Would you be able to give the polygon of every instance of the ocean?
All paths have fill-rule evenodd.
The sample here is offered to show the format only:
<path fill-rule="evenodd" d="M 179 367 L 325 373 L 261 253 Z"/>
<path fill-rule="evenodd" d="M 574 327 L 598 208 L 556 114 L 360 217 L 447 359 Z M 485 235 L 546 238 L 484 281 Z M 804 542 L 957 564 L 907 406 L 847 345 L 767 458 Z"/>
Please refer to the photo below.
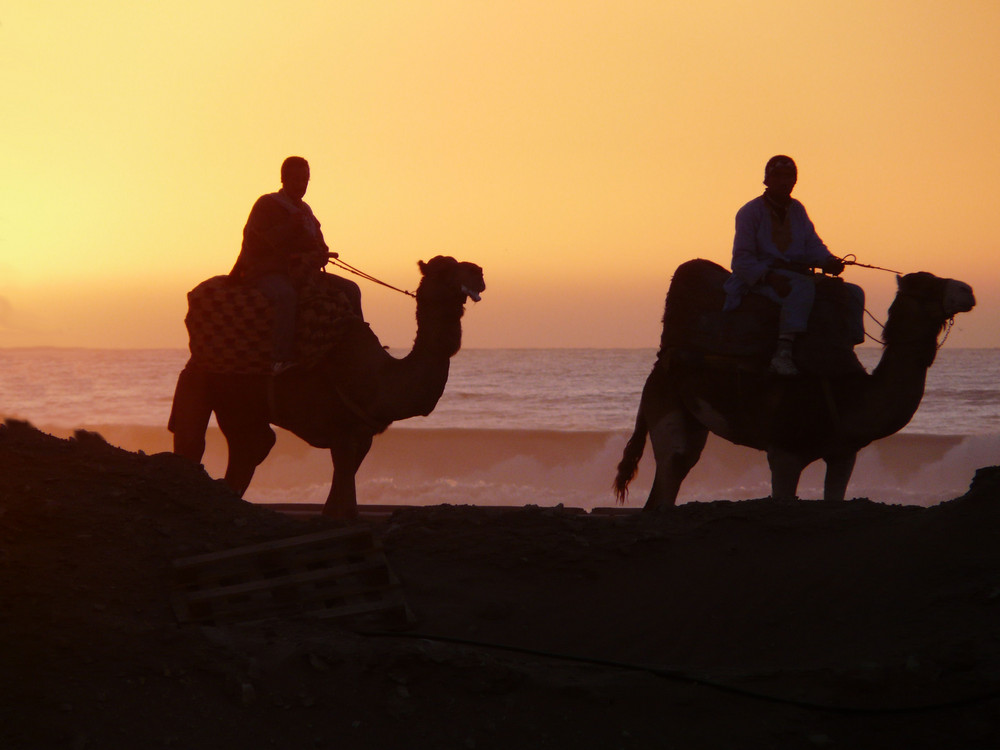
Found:
<path fill-rule="evenodd" d="M 615 504 L 610 487 L 626 439 L 631 432 L 641 389 L 655 357 L 655 350 L 553 349 L 484 350 L 466 349 L 453 358 L 450 380 L 437 409 L 429 417 L 397 422 L 377 439 L 357 478 L 361 504 L 443 504 L 571 506 L 588 509 Z M 187 359 L 187 350 L 105 350 L 36 348 L 0 350 L 0 416 L 22 419 L 51 434 L 68 437 L 76 428 L 99 432 L 110 443 L 129 450 L 153 453 L 170 450 L 171 436 L 166 427 L 176 377 Z M 1000 349 L 950 349 L 945 346 L 929 372 L 925 396 L 913 420 L 899 433 L 862 450 L 847 494 L 886 503 L 930 505 L 964 494 L 977 468 L 1000 464 Z M 323 503 L 329 487 L 331 469 L 329 455 L 280 430 L 278 444 L 258 471 L 245 497 L 257 503 Z M 765 454 L 710 438 L 705 453 L 682 487 L 679 502 L 759 498 L 771 493 Z M 225 465 L 225 444 L 213 421 L 204 463 L 211 477 L 222 477 Z M 651 483 L 653 460 L 648 448 L 627 505 L 640 508 Z M 816 463 L 805 471 L 798 493 L 806 500 L 822 497 L 823 463 Z M 879 361 L 879 348 L 861 348 L 858 355 L 869 370 Z"/>

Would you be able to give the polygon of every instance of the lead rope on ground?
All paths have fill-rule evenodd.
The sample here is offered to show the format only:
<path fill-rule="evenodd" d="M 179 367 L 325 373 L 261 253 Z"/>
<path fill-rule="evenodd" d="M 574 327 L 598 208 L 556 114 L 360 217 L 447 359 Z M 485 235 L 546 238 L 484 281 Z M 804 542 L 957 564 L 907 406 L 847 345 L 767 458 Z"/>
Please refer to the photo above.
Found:
<path fill-rule="evenodd" d="M 881 707 L 837 706 L 800 699 L 777 696 L 750 690 L 690 674 L 679 670 L 648 666 L 598 658 L 565 654 L 535 649 L 447 636 L 442 636 L 416 632 L 405 633 L 401 632 L 354 630 L 358 636 L 420 640 L 496 650 L 550 659 L 645 673 L 664 679 L 694 684 L 743 697 L 772 703 L 788 705 L 810 710 L 850 714 L 884 715 L 922 713 L 963 707 L 1000 698 L 1000 689 L 965 698 L 913 706 Z"/>
<path fill-rule="evenodd" d="M 416 294 L 408 290 L 401 289 L 385 282 L 347 263 L 339 258 L 339 254 L 335 252 L 328 253 L 328 262 L 338 267 L 364 279 L 383 286 L 416 299 Z"/>

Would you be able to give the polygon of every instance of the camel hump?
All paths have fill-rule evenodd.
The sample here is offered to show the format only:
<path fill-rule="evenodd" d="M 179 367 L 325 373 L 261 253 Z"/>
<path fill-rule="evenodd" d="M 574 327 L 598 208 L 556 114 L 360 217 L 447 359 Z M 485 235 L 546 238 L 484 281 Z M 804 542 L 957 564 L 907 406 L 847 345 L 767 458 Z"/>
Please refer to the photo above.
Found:
<path fill-rule="evenodd" d="M 270 304 L 263 294 L 254 287 L 236 282 L 230 276 L 215 276 L 204 281 L 188 293 L 188 311 L 185 318 L 193 366 L 206 372 L 251 374 L 269 372 L 271 368 L 272 330 L 272 313 Z M 325 274 L 317 274 L 300 289 L 297 316 L 295 349 L 297 360 L 305 365 L 314 363 L 337 344 L 342 334 L 344 319 L 355 317 L 349 301 L 337 285 L 329 283 Z"/>
<path fill-rule="evenodd" d="M 777 341 L 779 306 L 759 294 L 746 294 L 737 310 L 723 312 L 725 297 L 723 285 L 731 273 L 719 264 L 703 259 L 694 259 L 681 264 L 674 273 L 666 298 L 660 349 L 660 356 L 673 349 L 701 355 L 707 361 L 722 361 L 734 366 L 765 370 Z M 831 375 L 854 373 L 864 369 L 854 353 L 847 325 L 849 304 L 843 282 L 838 278 L 818 277 L 817 294 L 807 332 L 798 337 L 796 344 L 796 361 L 804 373 Z"/>
<path fill-rule="evenodd" d="M 661 350 L 675 348 L 733 357 L 758 357 L 769 358 L 777 335 L 777 305 L 757 295 L 747 295 L 740 310 L 723 313 L 724 296 L 723 285 L 731 273 L 720 265 L 706 259 L 695 259 L 681 264 L 676 270 L 669 286 L 664 310 Z"/>

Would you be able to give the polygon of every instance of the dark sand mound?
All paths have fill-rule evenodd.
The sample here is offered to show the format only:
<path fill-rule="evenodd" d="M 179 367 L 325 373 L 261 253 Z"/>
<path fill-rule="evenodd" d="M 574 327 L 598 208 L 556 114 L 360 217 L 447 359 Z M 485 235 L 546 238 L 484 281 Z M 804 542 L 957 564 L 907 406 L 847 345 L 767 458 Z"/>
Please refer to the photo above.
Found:
<path fill-rule="evenodd" d="M 149 456 L 121 451 L 88 432 L 63 441 L 20 423 L 7 423 L 0 436 L 0 747 L 355 748 L 715 748 L 820 747 L 993 748 L 1000 742 L 1000 468 L 980 470 L 968 495 L 932 508 L 888 506 L 859 499 L 848 503 L 747 501 L 688 504 L 660 516 L 597 517 L 562 509 L 438 507 L 405 509 L 375 525 L 418 623 L 409 635 L 363 635 L 305 618 L 242 627 L 208 628 L 178 625 L 169 604 L 170 562 L 180 557 L 332 528 L 323 518 L 295 519 L 241 501 L 197 468 L 167 453 Z"/>

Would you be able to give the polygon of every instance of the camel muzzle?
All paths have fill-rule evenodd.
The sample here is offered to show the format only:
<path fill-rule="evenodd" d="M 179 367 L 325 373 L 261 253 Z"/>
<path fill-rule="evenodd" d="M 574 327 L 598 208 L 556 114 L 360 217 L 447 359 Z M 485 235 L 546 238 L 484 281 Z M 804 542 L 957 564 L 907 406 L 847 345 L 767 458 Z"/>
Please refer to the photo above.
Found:
<path fill-rule="evenodd" d="M 976 303 L 972 288 L 966 283 L 950 279 L 947 283 L 944 296 L 943 305 L 946 315 L 950 317 L 958 313 L 971 311 Z"/>

